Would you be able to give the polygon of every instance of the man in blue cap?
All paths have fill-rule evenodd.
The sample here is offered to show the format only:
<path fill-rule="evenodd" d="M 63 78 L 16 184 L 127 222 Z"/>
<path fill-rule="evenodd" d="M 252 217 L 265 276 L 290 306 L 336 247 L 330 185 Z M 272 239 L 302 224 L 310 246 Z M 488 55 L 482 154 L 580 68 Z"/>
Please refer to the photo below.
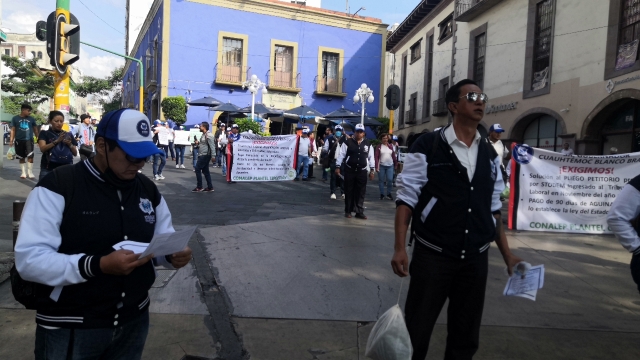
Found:
<path fill-rule="evenodd" d="M 175 254 L 155 258 L 151 255 L 142 258 L 132 251 L 113 248 L 125 239 L 149 244 L 154 235 L 174 232 L 171 214 L 164 199 L 153 182 L 137 172 L 144 166 L 146 157 L 156 154 L 160 151 L 152 141 L 152 131 L 148 118 L 143 114 L 130 108 L 108 112 L 99 124 L 95 138 L 96 156 L 73 165 L 59 167 L 42 179 L 28 196 L 23 213 L 23 222 L 15 248 L 15 259 L 17 272 L 23 280 L 35 283 L 34 298 L 28 307 L 36 310 L 35 359 L 141 359 L 149 327 L 149 290 L 155 279 L 154 264 L 176 269 L 184 266 L 191 260 L 191 251 L 188 247 Z"/>

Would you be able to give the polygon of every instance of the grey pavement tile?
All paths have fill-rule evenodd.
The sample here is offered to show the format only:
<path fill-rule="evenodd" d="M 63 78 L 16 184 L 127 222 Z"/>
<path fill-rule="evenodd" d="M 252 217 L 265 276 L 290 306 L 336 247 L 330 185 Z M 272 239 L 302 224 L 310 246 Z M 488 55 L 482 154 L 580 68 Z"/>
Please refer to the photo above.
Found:
<path fill-rule="evenodd" d="M 142 358 L 146 360 L 164 359 L 169 360 L 181 360 L 186 355 L 211 359 L 216 358 L 218 353 L 217 342 L 213 329 L 211 320 L 208 315 L 191 315 L 157 314 L 150 314 L 150 328 Z"/>
<path fill-rule="evenodd" d="M 298 360 L 313 359 L 357 359 L 357 326 L 355 322 L 297 320 L 254 319 L 250 318 L 234 318 L 237 331 L 241 334 L 245 348 L 250 355 L 252 360 L 271 360 L 294 359 Z"/>
<path fill-rule="evenodd" d="M 149 311 L 152 313 L 177 314 L 193 314 L 208 315 L 209 313 L 206 306 L 201 298 L 201 288 L 193 265 L 190 263 L 180 269 L 176 273 L 164 287 L 160 288 L 153 288 L 149 291 L 151 300 Z"/>
<path fill-rule="evenodd" d="M 33 349 L 34 351 L 36 323 L 35 322 L 35 311 L 22 309 L 0 309 L 0 338 L 0 359 L 25 360 L 34 358 Z"/>

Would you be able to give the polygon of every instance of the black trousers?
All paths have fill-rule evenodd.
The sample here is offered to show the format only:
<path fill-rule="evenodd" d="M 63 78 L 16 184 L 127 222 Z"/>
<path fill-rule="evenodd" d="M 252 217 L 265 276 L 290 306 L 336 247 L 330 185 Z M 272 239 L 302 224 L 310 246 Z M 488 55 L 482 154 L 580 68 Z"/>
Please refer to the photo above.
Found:
<path fill-rule="evenodd" d="M 364 214 L 364 200 L 366 193 L 366 189 L 368 173 L 367 170 L 356 170 L 345 166 L 344 177 L 345 205 L 345 213 L 351 213 L 355 211 L 358 214 Z"/>
<path fill-rule="evenodd" d="M 630 264 L 631 274 L 632 272 L 632 277 L 634 281 L 637 284 L 639 292 L 640 290 L 640 255 L 633 255 L 632 260 Z"/>
<path fill-rule="evenodd" d="M 410 268 L 411 281 L 405 308 L 405 317 L 413 348 L 413 360 L 424 360 L 428 351 L 433 328 L 446 300 L 449 299 L 447 318 L 447 329 L 448 333 L 444 360 L 470 360 L 479 348 L 479 333 L 483 311 L 488 268 L 488 250 L 469 259 L 457 259 L 440 254 L 416 243 Z"/>

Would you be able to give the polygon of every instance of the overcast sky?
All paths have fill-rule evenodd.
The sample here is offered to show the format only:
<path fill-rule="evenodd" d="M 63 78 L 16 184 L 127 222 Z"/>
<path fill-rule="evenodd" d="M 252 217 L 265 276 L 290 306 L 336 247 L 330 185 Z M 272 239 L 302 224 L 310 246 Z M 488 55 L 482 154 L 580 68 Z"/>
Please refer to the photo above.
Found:
<path fill-rule="evenodd" d="M 91 43 L 119 53 L 124 53 L 125 35 L 125 8 L 126 0 L 71 0 L 71 12 L 79 19 L 81 26 L 81 37 L 84 42 Z M 34 33 L 36 21 L 46 20 L 49 13 L 55 10 L 55 0 L 11 0 L 2 2 L 2 27 L 9 32 L 22 33 Z M 359 15 L 380 18 L 386 24 L 400 23 L 420 1 L 416 0 L 352 0 L 348 2 L 352 13 L 363 5 L 367 10 L 360 10 Z M 111 70 L 124 63 L 123 59 L 90 47 L 82 45 L 80 59 L 75 65 L 81 69 L 85 75 L 101 77 L 107 76 Z M 346 0 L 322 0 L 323 8 L 345 12 Z"/>

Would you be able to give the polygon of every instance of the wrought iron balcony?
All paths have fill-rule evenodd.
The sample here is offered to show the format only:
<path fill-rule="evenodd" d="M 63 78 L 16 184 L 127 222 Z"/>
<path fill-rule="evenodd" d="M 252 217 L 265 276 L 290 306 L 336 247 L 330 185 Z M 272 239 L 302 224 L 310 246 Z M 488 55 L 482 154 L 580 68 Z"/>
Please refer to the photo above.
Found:
<path fill-rule="evenodd" d="M 468 22 L 472 20 L 498 3 L 503 0 L 455 0 L 455 20 L 459 22 Z"/>
<path fill-rule="evenodd" d="M 338 79 L 340 78 L 333 79 L 325 78 L 317 76 L 314 79 L 315 86 L 315 90 L 314 94 L 319 95 L 338 97 L 346 97 L 347 93 L 343 90 L 347 88 L 346 87 L 346 78 Z"/>
<path fill-rule="evenodd" d="M 446 104 L 445 99 L 444 97 L 433 101 L 432 112 L 432 116 L 446 116 L 448 112 L 448 110 Z"/>
<path fill-rule="evenodd" d="M 238 65 L 225 65 L 218 63 L 215 67 L 215 83 L 218 84 L 231 85 L 242 86 L 242 84 L 246 78 L 250 67 Z"/>
<path fill-rule="evenodd" d="M 280 71 L 272 70 L 267 71 L 267 88 L 279 91 L 289 92 L 293 92 L 297 93 L 301 91 L 301 75 L 299 72 L 296 76 L 291 72 Z"/>

